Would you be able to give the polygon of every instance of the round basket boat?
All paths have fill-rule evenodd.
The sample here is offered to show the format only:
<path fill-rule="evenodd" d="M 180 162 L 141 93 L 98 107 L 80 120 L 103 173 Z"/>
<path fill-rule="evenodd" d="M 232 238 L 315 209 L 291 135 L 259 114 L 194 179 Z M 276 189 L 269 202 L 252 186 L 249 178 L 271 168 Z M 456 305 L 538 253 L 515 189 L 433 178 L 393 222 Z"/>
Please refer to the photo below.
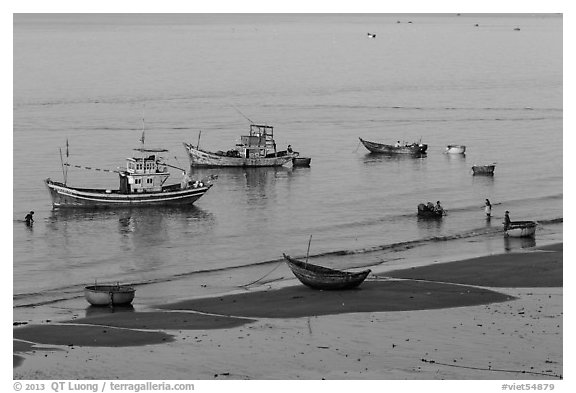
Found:
<path fill-rule="evenodd" d="M 124 285 L 94 285 L 90 286 L 85 286 L 84 293 L 86 299 L 91 305 L 98 306 L 123 306 L 131 304 L 135 295 L 135 290 L 133 287 Z"/>

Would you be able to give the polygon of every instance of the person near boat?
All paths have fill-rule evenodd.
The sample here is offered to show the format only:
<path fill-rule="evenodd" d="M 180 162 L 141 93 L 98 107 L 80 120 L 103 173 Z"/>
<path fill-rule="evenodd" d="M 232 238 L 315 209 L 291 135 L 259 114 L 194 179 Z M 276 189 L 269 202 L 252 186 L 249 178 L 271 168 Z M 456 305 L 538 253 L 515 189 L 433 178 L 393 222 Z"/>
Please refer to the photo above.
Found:
<path fill-rule="evenodd" d="M 509 229 L 511 222 L 509 215 L 509 211 L 506 211 L 505 213 L 504 220 L 503 225 L 504 223 L 504 229 L 505 231 Z"/>
<path fill-rule="evenodd" d="M 398 142 L 395 144 L 395 147 L 400 148 L 401 146 L 401 145 L 400 141 L 396 141 Z"/>
<path fill-rule="evenodd" d="M 444 211 L 443 207 L 441 206 L 440 201 L 437 201 L 436 205 L 434 207 L 434 211 L 437 213 L 443 213 Z"/>
<path fill-rule="evenodd" d="M 492 205 L 491 204 L 489 200 L 490 199 L 486 199 L 485 204 L 485 213 L 488 219 L 489 217 L 490 219 L 491 215 Z"/>
<path fill-rule="evenodd" d="M 184 171 L 182 172 L 181 189 L 187 189 L 191 180 L 186 171 Z"/>
<path fill-rule="evenodd" d="M 287 151 L 290 155 L 291 154 L 293 153 L 293 150 L 290 144 L 289 146 L 288 144 Z"/>
<path fill-rule="evenodd" d="M 32 225 L 34 221 L 33 217 L 34 213 L 34 211 L 30 211 L 25 217 L 25 221 L 28 226 Z"/>

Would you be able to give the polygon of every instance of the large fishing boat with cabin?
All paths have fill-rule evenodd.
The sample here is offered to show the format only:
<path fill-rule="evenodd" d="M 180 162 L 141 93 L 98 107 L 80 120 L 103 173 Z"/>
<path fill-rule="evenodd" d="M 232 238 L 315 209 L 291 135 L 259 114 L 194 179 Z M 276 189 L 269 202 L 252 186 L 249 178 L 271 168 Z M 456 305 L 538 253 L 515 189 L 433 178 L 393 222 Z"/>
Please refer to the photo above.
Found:
<path fill-rule="evenodd" d="M 192 167 L 279 167 L 291 162 L 293 158 L 297 157 L 299 153 L 287 150 L 277 151 L 276 143 L 274 139 L 272 126 L 251 124 L 250 127 L 249 135 L 241 136 L 241 142 L 236 145 L 233 150 L 212 152 L 205 150 L 199 148 L 199 141 L 196 147 L 189 143 L 184 143 Z"/>
<path fill-rule="evenodd" d="M 208 191 L 212 186 L 211 181 L 213 177 L 197 181 L 192 181 L 185 170 L 165 163 L 160 154 L 169 151 L 161 148 L 153 148 L 142 147 L 135 149 L 140 155 L 126 159 L 126 168 L 122 170 L 106 170 L 63 163 L 64 183 L 54 181 L 49 178 L 45 180 L 54 207 L 94 208 L 99 207 L 122 207 L 180 205 L 191 205 Z M 93 169 L 106 172 L 117 173 L 119 177 L 119 189 L 112 189 L 80 188 L 67 185 L 67 169 L 71 166 L 82 169 Z M 165 185 L 170 175 L 168 167 L 182 170 L 183 177 L 180 183 Z"/>

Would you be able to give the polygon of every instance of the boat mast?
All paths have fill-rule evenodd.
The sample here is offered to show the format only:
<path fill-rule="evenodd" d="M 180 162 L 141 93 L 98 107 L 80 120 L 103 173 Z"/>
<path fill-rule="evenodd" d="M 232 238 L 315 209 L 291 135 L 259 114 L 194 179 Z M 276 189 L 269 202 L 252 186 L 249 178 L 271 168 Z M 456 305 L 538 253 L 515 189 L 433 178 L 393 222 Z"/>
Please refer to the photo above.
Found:
<path fill-rule="evenodd" d="M 312 236 L 311 234 L 309 241 L 308 248 L 307 252 L 306 259 L 305 263 L 307 264 L 308 259 L 309 255 L 310 246 L 312 238 Z"/>
<path fill-rule="evenodd" d="M 63 160 L 62 151 L 60 147 L 59 149 L 61 161 L 61 163 L 63 174 L 64 183 L 66 186 L 67 182 L 67 175 L 68 169 L 67 167 L 69 166 L 68 161 L 69 153 L 69 149 L 68 138 L 66 141 L 66 154 L 67 160 L 65 164 Z"/>

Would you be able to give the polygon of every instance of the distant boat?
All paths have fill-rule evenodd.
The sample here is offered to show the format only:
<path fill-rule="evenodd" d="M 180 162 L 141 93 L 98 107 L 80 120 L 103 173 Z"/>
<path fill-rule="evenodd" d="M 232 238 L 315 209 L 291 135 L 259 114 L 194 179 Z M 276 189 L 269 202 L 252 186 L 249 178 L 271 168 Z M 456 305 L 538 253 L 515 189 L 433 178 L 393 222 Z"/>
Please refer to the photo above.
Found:
<path fill-rule="evenodd" d="M 518 27 L 514 28 L 514 31 L 518 31 L 522 30 Z"/>
<path fill-rule="evenodd" d="M 94 285 L 85 287 L 84 294 L 86 299 L 91 305 L 98 306 L 124 306 L 128 305 L 133 301 L 135 294 L 135 289 L 130 286 L 122 285 L 116 284 L 118 285 Z"/>
<path fill-rule="evenodd" d="M 328 268 L 301 261 L 293 258 L 283 253 L 284 259 L 296 277 L 305 285 L 313 289 L 326 290 L 338 290 L 349 289 L 357 287 L 363 282 L 371 271 L 370 269 L 356 273 L 342 271 Z"/>
<path fill-rule="evenodd" d="M 445 211 L 443 210 L 438 211 L 434 209 L 434 205 L 430 203 L 428 204 L 420 203 L 418 206 L 418 211 L 417 213 L 418 217 L 427 218 L 441 218 L 445 215 Z"/>
<path fill-rule="evenodd" d="M 482 175 L 493 176 L 494 174 L 495 164 L 490 164 L 486 165 L 476 165 L 472 166 L 473 175 Z"/>
<path fill-rule="evenodd" d="M 298 153 L 285 151 L 277 151 L 275 142 L 273 136 L 273 127 L 263 125 L 251 124 L 249 135 L 241 136 L 241 141 L 233 150 L 212 152 L 201 149 L 189 143 L 184 143 L 192 167 L 277 167 L 282 166 L 290 162 L 293 158 L 298 156 Z"/>
<path fill-rule="evenodd" d="M 376 34 L 371 33 L 367 33 L 367 36 L 370 38 L 376 38 Z"/>
<path fill-rule="evenodd" d="M 311 158 L 309 157 L 295 157 L 292 159 L 292 163 L 293 167 L 309 167 L 311 162 Z"/>
<path fill-rule="evenodd" d="M 120 184 L 118 190 L 70 187 L 66 183 L 66 174 L 64 183 L 54 181 L 49 178 L 44 180 L 51 197 L 53 206 L 63 208 L 128 207 L 175 205 L 191 205 L 211 188 L 210 180 L 193 181 L 185 175 L 182 182 L 178 184 L 164 185 L 170 174 L 166 168 L 174 166 L 164 163 L 159 154 L 169 150 L 158 148 L 142 148 L 133 149 L 140 152 L 143 156 L 127 158 L 126 170 L 112 171 L 74 165 L 75 167 L 109 172 L 118 173 Z M 63 169 L 72 165 L 65 163 Z"/>
<path fill-rule="evenodd" d="M 505 231 L 505 235 L 511 237 L 531 237 L 535 236 L 536 226 L 537 226 L 536 222 L 530 221 L 511 221 L 508 227 Z"/>
<path fill-rule="evenodd" d="M 369 151 L 373 153 L 394 154 L 413 154 L 411 155 L 425 154 L 427 149 L 427 144 L 418 143 L 406 144 L 403 146 L 397 146 L 378 143 L 365 140 L 359 138 L 361 142 Z"/>
<path fill-rule="evenodd" d="M 447 145 L 445 153 L 450 154 L 465 154 L 466 148 L 466 146 L 462 145 Z"/>

